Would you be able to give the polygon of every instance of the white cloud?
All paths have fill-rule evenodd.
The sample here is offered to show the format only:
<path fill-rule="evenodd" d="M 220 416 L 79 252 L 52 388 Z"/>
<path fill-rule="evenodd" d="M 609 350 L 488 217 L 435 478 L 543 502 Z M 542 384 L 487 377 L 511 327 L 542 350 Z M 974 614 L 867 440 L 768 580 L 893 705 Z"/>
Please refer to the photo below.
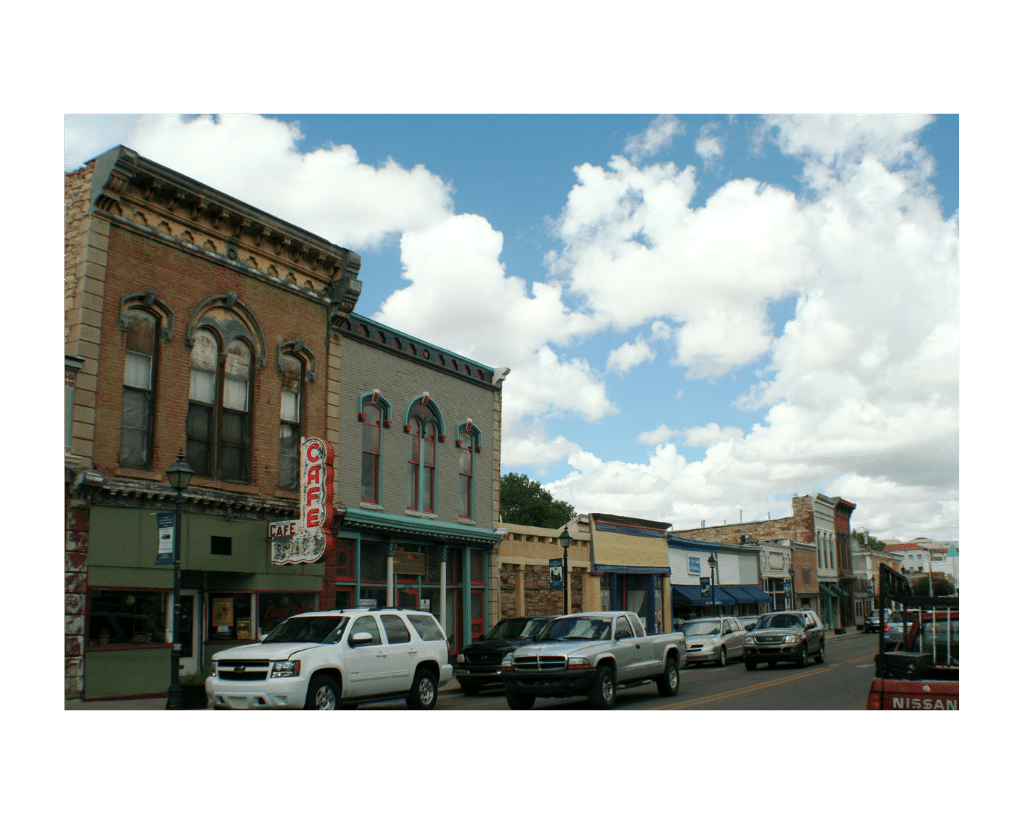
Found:
<path fill-rule="evenodd" d="M 673 430 L 663 423 L 654 430 L 640 433 L 637 437 L 637 442 L 643 444 L 656 445 L 670 442 L 683 436 L 685 433 L 680 430 Z"/>
<path fill-rule="evenodd" d="M 720 136 L 713 134 L 714 130 L 718 128 L 718 123 L 706 123 L 701 127 L 700 134 L 695 143 L 695 152 L 703 159 L 705 166 L 711 165 L 724 155 L 724 146 Z"/>
<path fill-rule="evenodd" d="M 633 343 L 626 342 L 616 349 L 610 352 L 607 360 L 606 369 L 616 372 L 620 375 L 624 375 L 635 367 L 645 362 L 654 360 L 656 356 L 655 351 L 640 337 Z"/>
<path fill-rule="evenodd" d="M 655 155 L 670 145 L 675 135 L 685 133 L 685 126 L 673 115 L 662 114 L 658 116 L 642 134 L 631 136 L 627 141 L 624 147 L 624 151 L 629 154 L 634 163 L 646 157 Z"/>

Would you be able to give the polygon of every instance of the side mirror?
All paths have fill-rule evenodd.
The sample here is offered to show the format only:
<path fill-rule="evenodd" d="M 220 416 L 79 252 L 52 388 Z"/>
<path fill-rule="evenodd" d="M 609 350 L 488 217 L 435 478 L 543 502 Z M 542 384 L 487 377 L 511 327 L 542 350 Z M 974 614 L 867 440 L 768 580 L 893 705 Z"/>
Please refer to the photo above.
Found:
<path fill-rule="evenodd" d="M 349 637 L 349 645 L 354 647 L 369 644 L 373 642 L 373 636 L 368 632 L 358 632 Z"/>

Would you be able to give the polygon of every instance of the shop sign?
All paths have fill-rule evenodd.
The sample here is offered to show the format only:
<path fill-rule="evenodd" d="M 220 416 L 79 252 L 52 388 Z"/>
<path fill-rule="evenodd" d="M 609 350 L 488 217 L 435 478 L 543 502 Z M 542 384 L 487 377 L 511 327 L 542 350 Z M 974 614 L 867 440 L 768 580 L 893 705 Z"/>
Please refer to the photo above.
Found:
<path fill-rule="evenodd" d="M 333 525 L 334 471 L 333 465 L 334 453 L 332 446 L 324 439 L 312 438 L 302 438 L 301 447 L 302 462 L 300 480 L 300 495 L 301 513 L 298 521 L 272 522 L 269 526 L 269 536 L 271 540 L 271 562 L 275 565 L 304 564 L 319 561 L 333 544 L 333 537 L 329 532 Z"/>
<path fill-rule="evenodd" d="M 394 556 L 394 570 L 395 574 L 412 576 L 422 576 L 426 574 L 426 557 L 424 553 L 404 552 L 395 551 Z"/>
<path fill-rule="evenodd" d="M 174 530 L 174 512 L 156 512 L 159 539 L 158 540 L 158 553 L 155 560 L 155 564 L 173 564 Z"/>
<path fill-rule="evenodd" d="M 563 589 L 563 581 L 562 558 L 556 558 L 554 559 L 549 559 L 549 589 Z"/>

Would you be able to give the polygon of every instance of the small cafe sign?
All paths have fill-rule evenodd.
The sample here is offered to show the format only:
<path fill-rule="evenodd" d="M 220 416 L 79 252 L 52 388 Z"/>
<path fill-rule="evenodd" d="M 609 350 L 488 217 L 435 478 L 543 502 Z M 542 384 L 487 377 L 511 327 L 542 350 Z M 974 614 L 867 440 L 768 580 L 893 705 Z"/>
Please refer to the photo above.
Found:
<path fill-rule="evenodd" d="M 323 557 L 333 539 L 330 531 L 333 521 L 333 509 L 334 451 L 330 443 L 320 438 L 303 438 L 301 442 L 300 500 L 301 512 L 299 520 L 271 522 L 269 526 L 269 537 L 271 541 L 271 564 L 278 565 L 314 563 Z"/>

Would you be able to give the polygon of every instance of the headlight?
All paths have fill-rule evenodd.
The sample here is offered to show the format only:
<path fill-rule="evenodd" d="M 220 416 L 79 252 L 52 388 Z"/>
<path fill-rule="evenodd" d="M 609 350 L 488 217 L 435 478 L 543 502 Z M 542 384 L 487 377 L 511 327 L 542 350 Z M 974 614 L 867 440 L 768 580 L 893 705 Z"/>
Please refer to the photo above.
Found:
<path fill-rule="evenodd" d="M 513 669 L 513 653 L 508 653 L 503 659 L 501 663 L 501 669 L 504 673 L 506 671 L 511 672 Z"/>
<path fill-rule="evenodd" d="M 744 640 L 744 646 L 755 646 L 756 642 L 755 638 L 751 637 L 746 637 Z"/>
<path fill-rule="evenodd" d="M 273 662 L 272 669 L 270 675 L 271 678 L 280 677 L 287 677 L 298 676 L 300 671 L 300 662 L 289 660 L 287 661 L 277 661 Z"/>
<path fill-rule="evenodd" d="M 211 677 L 217 677 L 217 661 L 211 661 L 210 669 L 210 673 Z"/>
<path fill-rule="evenodd" d="M 567 663 L 567 668 L 571 670 L 588 669 L 591 667 L 590 661 L 586 658 L 578 657 L 569 657 Z"/>
<path fill-rule="evenodd" d="M 799 642 L 799 636 L 793 635 L 787 635 L 784 639 L 784 644 L 791 644 Z"/>
<path fill-rule="evenodd" d="M 456 663 L 460 664 L 465 663 L 465 658 L 463 653 L 459 653 L 456 658 Z"/>

